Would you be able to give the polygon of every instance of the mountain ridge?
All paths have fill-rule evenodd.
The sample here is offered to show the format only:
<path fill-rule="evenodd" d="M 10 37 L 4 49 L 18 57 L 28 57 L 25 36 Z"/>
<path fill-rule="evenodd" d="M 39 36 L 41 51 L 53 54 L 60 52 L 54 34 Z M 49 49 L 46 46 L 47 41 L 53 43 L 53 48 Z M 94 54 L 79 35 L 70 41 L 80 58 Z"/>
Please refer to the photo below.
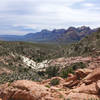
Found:
<path fill-rule="evenodd" d="M 96 31 L 98 29 L 92 29 L 89 27 L 84 26 L 76 28 L 74 27 L 70 27 L 67 29 L 55 29 L 51 31 L 46 29 L 42 30 L 39 32 L 33 33 L 29 33 L 25 35 L 21 36 L 13 35 L 0 35 L 0 40 L 13 41 L 28 41 L 33 42 L 37 42 L 41 43 L 39 42 L 46 43 L 60 43 L 58 42 L 66 43 L 70 43 L 78 41 L 85 37 L 85 36 L 90 34 Z"/>

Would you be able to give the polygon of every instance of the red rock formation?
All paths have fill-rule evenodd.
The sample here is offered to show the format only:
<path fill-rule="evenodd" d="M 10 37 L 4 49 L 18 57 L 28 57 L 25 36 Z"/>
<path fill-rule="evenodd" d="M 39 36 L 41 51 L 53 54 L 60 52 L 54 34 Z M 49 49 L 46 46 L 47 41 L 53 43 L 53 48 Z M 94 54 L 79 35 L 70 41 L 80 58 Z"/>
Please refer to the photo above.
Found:
<path fill-rule="evenodd" d="M 44 98 L 48 93 L 47 88 L 34 82 L 25 80 L 18 80 L 20 81 L 16 81 L 13 83 L 9 85 L 11 86 L 7 85 L 9 86 L 5 86 L 2 88 L 0 88 L 1 93 L 0 94 L 0 98 L 1 96 L 2 100 L 42 100 L 42 98 Z"/>
<path fill-rule="evenodd" d="M 87 99 L 85 100 L 92 99 L 96 100 L 95 99 L 99 100 L 100 98 L 100 68 L 96 68 L 96 69 L 92 71 L 93 70 L 87 69 L 78 69 L 73 76 L 71 73 L 68 78 L 69 79 L 63 79 L 59 77 L 55 77 L 44 81 L 39 83 L 40 82 L 35 82 L 24 80 L 22 80 L 16 81 L 10 84 L 8 83 L 0 86 L 0 99 L 3 100 L 65 100 L 69 99 L 72 100 L 82 100 Z M 51 86 L 50 85 L 50 81 L 55 78 L 58 78 L 60 80 L 60 84 L 56 86 Z M 51 87 L 49 87 L 45 86 L 48 85 Z"/>

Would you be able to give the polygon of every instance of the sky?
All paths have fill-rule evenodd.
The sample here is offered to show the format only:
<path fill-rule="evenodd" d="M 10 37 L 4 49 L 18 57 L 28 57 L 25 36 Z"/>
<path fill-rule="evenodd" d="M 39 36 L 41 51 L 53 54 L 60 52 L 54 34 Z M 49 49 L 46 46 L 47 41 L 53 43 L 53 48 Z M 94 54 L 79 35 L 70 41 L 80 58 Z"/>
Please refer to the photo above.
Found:
<path fill-rule="evenodd" d="M 100 26 L 100 0 L 0 0 L 0 35 L 6 35 L 4 34 L 13 35 L 23 35 L 29 33 L 33 33 L 39 31 L 43 29 L 49 29 L 49 30 L 65 28 L 66 29 L 69 27 L 73 26 L 77 27 L 84 26 L 90 26 L 91 28 L 95 28 Z"/>

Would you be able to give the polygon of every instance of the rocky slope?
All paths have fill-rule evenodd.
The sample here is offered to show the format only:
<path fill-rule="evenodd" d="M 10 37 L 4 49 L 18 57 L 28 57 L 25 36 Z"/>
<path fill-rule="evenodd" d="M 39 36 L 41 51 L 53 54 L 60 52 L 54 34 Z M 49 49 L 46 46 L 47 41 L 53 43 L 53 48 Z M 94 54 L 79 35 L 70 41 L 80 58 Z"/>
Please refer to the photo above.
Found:
<path fill-rule="evenodd" d="M 91 99 L 95 100 L 99 100 L 100 98 L 100 68 L 96 68 L 95 70 L 89 69 L 78 69 L 73 76 L 71 73 L 67 79 L 63 79 L 59 77 L 55 77 L 51 79 L 45 80 L 41 82 L 35 82 L 24 80 L 19 80 L 12 83 L 8 83 L 1 85 L 0 86 L 0 96 L 1 100 L 85 100 L 83 99 L 87 100 Z M 53 87 L 50 83 L 50 81 L 54 79 L 59 79 L 60 83 L 58 85 L 54 86 Z M 99 65 L 98 67 L 100 67 Z"/>
<path fill-rule="evenodd" d="M 85 38 L 79 42 L 75 44 L 68 46 L 70 47 L 63 46 L 62 45 L 60 49 L 58 46 L 49 44 L 37 44 L 22 42 L 8 42 L 0 41 L 0 79 L 0 83 L 4 83 L 9 81 L 11 82 L 15 80 L 21 80 L 25 79 L 39 81 L 43 78 L 43 79 L 48 77 L 45 77 L 50 75 L 53 76 L 59 75 L 57 76 L 62 76 L 63 73 L 64 78 L 69 72 L 74 73 L 74 69 L 75 70 L 79 68 L 83 68 L 87 66 L 88 67 L 95 68 L 99 65 L 100 47 L 99 42 L 100 44 L 100 31 L 98 31 L 89 36 Z M 45 70 L 45 69 L 50 66 L 49 71 L 48 69 L 46 73 Z M 52 71 L 54 75 L 51 75 Z M 77 57 L 74 57 L 72 56 L 76 56 Z M 49 75 L 45 75 L 48 74 L 49 72 Z M 67 57 L 70 56 L 71 56 L 71 57 Z M 37 72 L 40 71 L 42 72 Z M 57 69 L 56 67 L 57 65 Z M 60 58 L 61 57 L 63 58 Z"/>
<path fill-rule="evenodd" d="M 91 56 L 96 56 L 100 55 L 100 27 L 97 32 L 95 32 L 92 34 L 87 36 L 80 41 L 76 43 L 71 45 L 67 50 L 66 55 L 69 56 L 67 55 L 72 56 L 82 56 L 80 55 L 84 56 L 88 56 L 93 55 Z"/>
<path fill-rule="evenodd" d="M 66 48 L 61 46 L 62 48 L 59 50 L 55 45 L 51 46 L 47 45 L 19 42 L 8 42 L 0 41 L 0 84 L 1 82 L 0 86 L 0 100 L 83 100 L 87 100 L 91 99 L 96 100 L 100 100 L 100 44 L 100 30 L 97 31 L 99 32 L 96 32 L 80 41 L 80 42 L 71 45 Z M 68 30 L 72 30 L 74 28 L 72 28 Z"/>

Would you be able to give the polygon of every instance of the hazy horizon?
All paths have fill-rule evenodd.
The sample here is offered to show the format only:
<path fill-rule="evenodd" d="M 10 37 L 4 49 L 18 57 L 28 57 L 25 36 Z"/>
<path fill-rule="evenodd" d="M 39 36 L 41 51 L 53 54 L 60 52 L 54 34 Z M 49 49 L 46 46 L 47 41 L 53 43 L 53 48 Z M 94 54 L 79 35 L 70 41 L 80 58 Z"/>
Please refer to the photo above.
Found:
<path fill-rule="evenodd" d="M 0 34 L 0 36 L 6 35 L 7 37 L 7 35 L 10 36 L 10 35 L 21 36 L 26 35 L 31 33 L 35 34 L 33 33 L 41 32 L 43 30 L 53 31 L 54 30 L 65 29 L 66 30 L 71 27 L 78 28 L 84 27 L 88 27 L 92 29 L 96 29 L 100 27 L 96 27 L 84 26 L 71 26 L 67 28 L 61 28 L 49 29 L 43 29 L 31 32 L 22 34 Z"/>
<path fill-rule="evenodd" d="M 29 33 L 33 33 L 38 32 L 43 29 L 53 30 L 54 29 L 63 29 L 61 28 L 67 29 L 67 28 L 72 26 L 77 27 L 84 26 L 88 26 L 92 28 L 96 28 L 100 26 L 100 1 L 98 0 L 4 0 L 0 2 L 0 35 L 23 35 Z"/>

